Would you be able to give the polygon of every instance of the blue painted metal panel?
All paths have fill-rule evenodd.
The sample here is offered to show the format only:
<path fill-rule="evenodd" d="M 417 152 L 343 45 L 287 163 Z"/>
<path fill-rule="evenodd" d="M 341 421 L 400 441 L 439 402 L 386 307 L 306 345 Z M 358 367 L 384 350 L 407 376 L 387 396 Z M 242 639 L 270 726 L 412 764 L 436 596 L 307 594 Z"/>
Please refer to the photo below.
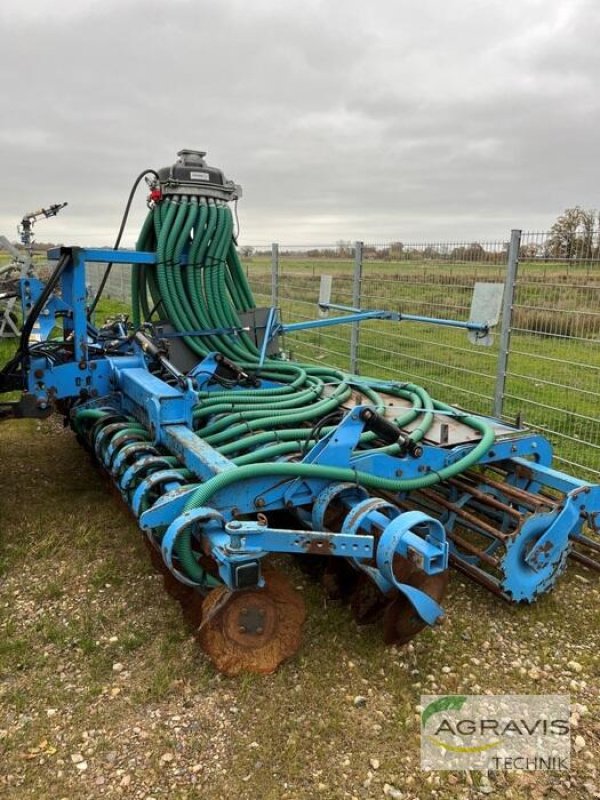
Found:
<path fill-rule="evenodd" d="M 191 428 L 193 409 L 197 401 L 194 392 L 183 392 L 178 388 L 171 386 L 142 368 L 117 370 L 118 387 L 123 394 L 123 407 L 148 427 L 156 441 L 162 441 L 163 429 L 166 425 L 184 424 Z"/>
<path fill-rule="evenodd" d="M 85 261 L 79 248 L 72 248 L 73 265 L 64 271 L 61 278 L 61 289 L 63 301 L 72 309 L 72 316 L 64 318 L 63 327 L 65 334 L 71 331 L 74 350 L 74 360 L 78 362 L 86 362 L 88 357 L 88 325 L 86 305 L 87 293 L 85 274 Z"/>
<path fill-rule="evenodd" d="M 276 552 L 301 554 L 346 556 L 364 560 L 374 558 L 374 537 L 367 535 L 351 535 L 321 531 L 310 531 L 287 529 L 276 529 L 260 525 L 256 522 L 243 522 L 235 520 L 228 523 L 222 531 L 210 531 L 206 536 L 226 553 L 251 555 L 262 552 Z"/>
<path fill-rule="evenodd" d="M 162 442 L 172 452 L 191 470 L 202 480 L 206 480 L 222 472 L 236 468 L 234 463 L 223 456 L 194 433 L 190 428 L 183 425 L 169 425 L 162 431 Z"/>
<path fill-rule="evenodd" d="M 156 263 L 156 253 L 123 249 L 116 250 L 108 248 L 78 248 L 82 261 L 119 264 L 152 264 Z M 48 260 L 58 260 L 67 248 L 58 247 L 48 250 L 47 254 Z"/>
<path fill-rule="evenodd" d="M 98 359 L 86 362 L 83 366 L 73 362 L 63 364 L 49 365 L 45 358 L 32 359 L 30 371 L 27 376 L 28 390 L 38 398 L 49 397 L 57 400 L 72 397 L 78 397 L 84 392 L 87 396 L 93 398 L 107 396 L 113 389 L 113 367 L 110 359 Z M 140 364 L 138 359 L 131 358 L 126 360 L 130 363 Z"/>

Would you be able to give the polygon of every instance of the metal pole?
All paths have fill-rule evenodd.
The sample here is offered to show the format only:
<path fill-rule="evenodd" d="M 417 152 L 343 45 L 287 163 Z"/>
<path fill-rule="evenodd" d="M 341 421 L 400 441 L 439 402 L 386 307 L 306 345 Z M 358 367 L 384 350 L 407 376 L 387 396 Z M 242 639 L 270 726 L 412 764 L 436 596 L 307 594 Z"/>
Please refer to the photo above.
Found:
<path fill-rule="evenodd" d="M 361 302 L 362 271 L 363 263 L 363 241 L 356 241 L 354 244 L 354 260 L 353 273 L 352 296 L 352 304 L 354 308 L 360 308 Z M 350 372 L 353 374 L 359 374 L 359 341 L 360 331 L 359 322 L 352 323 L 350 347 Z"/>
<path fill-rule="evenodd" d="M 510 339 L 515 290 L 518 268 L 521 237 L 521 230 L 512 229 L 508 255 L 502 312 L 500 339 L 493 407 L 492 415 L 498 418 L 502 416 L 503 410 L 510 344 Z"/>
<path fill-rule="evenodd" d="M 278 243 L 272 243 L 271 250 L 271 303 L 272 307 L 278 307 L 279 303 L 279 250 Z"/>

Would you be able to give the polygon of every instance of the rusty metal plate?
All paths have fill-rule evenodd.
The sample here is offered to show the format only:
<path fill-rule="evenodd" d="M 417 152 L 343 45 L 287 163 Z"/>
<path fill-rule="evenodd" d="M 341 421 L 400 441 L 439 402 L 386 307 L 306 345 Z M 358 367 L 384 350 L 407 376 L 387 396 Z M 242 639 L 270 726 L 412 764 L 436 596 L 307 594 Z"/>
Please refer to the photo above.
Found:
<path fill-rule="evenodd" d="M 197 632 L 197 638 L 202 648 L 220 672 L 232 676 L 244 672 L 267 674 L 274 672 L 281 663 L 295 654 L 301 644 L 302 628 L 306 614 L 303 598 L 280 572 L 268 571 L 264 574 L 266 585 L 261 589 L 252 589 L 230 593 L 226 587 L 215 588 L 204 601 L 202 609 L 202 621 Z"/>
<path fill-rule="evenodd" d="M 386 644 L 402 644 L 406 643 L 416 636 L 427 625 L 415 611 L 412 605 L 404 595 L 399 594 L 386 608 L 383 617 L 384 640 Z M 407 569 L 401 578 L 403 582 L 421 590 L 440 603 L 445 595 L 449 578 L 449 570 L 435 575 L 427 575 L 420 570 L 414 569 L 411 574 Z M 396 561 L 393 568 L 396 575 Z"/>
<path fill-rule="evenodd" d="M 455 418 L 439 413 L 435 413 L 433 421 L 424 441 L 430 444 L 450 447 L 479 441 L 481 437 L 479 433 Z M 391 421 L 402 414 L 411 407 L 410 401 L 389 394 L 381 390 L 377 390 L 386 406 L 383 416 Z M 514 427 L 489 418 L 485 418 L 493 428 L 496 438 L 512 437 L 526 432 L 522 429 Z M 370 405 L 371 401 L 363 396 L 360 391 L 354 389 L 351 396 L 343 408 L 349 411 L 354 406 L 364 403 Z M 409 433 L 417 427 L 420 421 L 418 417 L 414 422 L 405 426 L 403 430 Z M 333 387 L 325 387 L 324 395 L 329 395 L 333 392 Z M 457 408 L 457 412 L 470 413 Z"/>

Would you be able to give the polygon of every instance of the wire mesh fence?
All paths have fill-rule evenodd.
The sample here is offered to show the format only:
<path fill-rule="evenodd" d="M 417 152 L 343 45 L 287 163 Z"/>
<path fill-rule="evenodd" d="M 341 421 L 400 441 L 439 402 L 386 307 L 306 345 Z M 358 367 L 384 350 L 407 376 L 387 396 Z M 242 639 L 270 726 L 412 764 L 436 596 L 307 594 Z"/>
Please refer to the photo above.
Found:
<path fill-rule="evenodd" d="M 319 316 L 319 294 L 322 274 L 332 276 L 331 302 L 338 305 L 440 318 L 468 320 L 473 289 L 477 283 L 504 283 L 508 325 L 497 330 L 491 347 L 480 347 L 470 342 L 465 331 L 410 321 L 369 321 L 358 324 L 312 329 L 286 335 L 282 344 L 292 359 L 331 365 L 364 375 L 420 383 L 441 400 L 485 415 L 493 411 L 510 421 L 520 418 L 525 424 L 544 433 L 554 443 L 557 460 L 564 469 L 600 481 L 600 424 L 598 405 L 600 394 L 600 244 L 595 237 L 557 238 L 555 234 L 517 232 L 517 238 L 484 242 L 363 244 L 358 250 L 347 241 L 328 246 L 242 248 L 242 257 L 258 306 L 277 306 L 285 323 L 311 320 Z M 119 264 L 110 275 L 105 290 L 106 296 L 130 302 L 130 271 Z M 87 281 L 91 291 L 96 292 L 106 265 L 88 264 Z M 512 252 L 515 267 L 512 277 L 507 269 Z"/>
<path fill-rule="evenodd" d="M 600 423 L 597 404 L 600 392 L 600 253 L 595 239 L 558 240 L 553 234 L 518 233 L 513 240 L 514 272 L 505 291 L 508 324 L 504 332 L 499 327 L 491 347 L 478 347 L 470 342 L 465 331 L 416 322 L 369 321 L 357 325 L 315 329 L 286 336 L 285 347 L 293 358 L 315 362 L 323 362 L 366 375 L 421 383 L 441 400 L 487 415 L 493 411 L 510 421 L 517 419 L 547 435 L 555 446 L 557 461 L 566 469 L 596 480 L 600 478 Z M 277 247 L 275 262 L 270 250 L 254 250 L 245 261 L 250 281 L 260 304 L 279 306 L 284 322 L 313 319 L 317 316 L 321 275 L 332 276 L 332 303 L 368 309 L 382 309 L 425 316 L 468 320 L 475 283 L 506 282 L 510 240 L 506 241 L 410 244 L 402 243 L 364 244 L 359 268 L 354 247 L 347 243 L 321 247 Z"/>
<path fill-rule="evenodd" d="M 120 300 L 127 303 L 131 303 L 131 269 L 129 265 L 121 264 L 116 264 L 110 273 L 103 292 L 104 297 Z M 91 262 L 86 264 L 86 283 L 91 294 L 95 294 L 100 284 L 106 269 L 107 265 L 102 263 L 95 263 Z"/>
<path fill-rule="evenodd" d="M 318 304 L 321 275 L 330 273 L 333 277 L 332 302 L 348 305 L 352 305 L 352 293 L 354 248 L 349 246 L 342 252 L 327 248 L 279 248 L 278 263 L 274 267 L 271 257 L 259 252 L 246 262 L 248 276 L 258 303 L 269 305 L 274 304 L 280 308 L 282 319 L 288 322 L 312 320 L 318 315 Z M 318 363 L 326 360 L 328 364 L 347 370 L 349 366 L 350 352 L 350 332 L 346 326 L 330 327 L 286 335 L 284 346 L 292 358 Z"/>
<path fill-rule="evenodd" d="M 544 233 L 526 233 L 521 236 L 519 266 L 515 285 L 503 411 L 509 416 L 521 413 L 525 422 L 547 434 L 555 446 L 557 457 L 568 471 L 586 470 L 600 477 L 600 256 L 597 242 L 577 237 L 572 243 Z"/>
<path fill-rule="evenodd" d="M 362 309 L 387 310 L 430 317 L 468 320 L 473 289 L 476 282 L 503 282 L 506 264 L 508 242 L 425 244 L 365 244 L 362 249 L 362 267 L 357 275 L 355 247 L 346 243 L 331 247 L 295 248 L 279 247 L 279 261 L 277 299 L 284 321 L 312 319 L 317 315 L 321 275 L 332 276 L 332 303 L 349 306 L 360 305 Z M 318 329 L 286 336 L 285 345 L 293 357 L 319 362 L 325 360 L 341 368 L 377 377 L 422 383 L 441 399 L 484 413 L 489 413 L 494 393 L 498 347 L 497 340 L 491 348 L 476 347 L 468 342 L 466 331 L 407 321 L 377 321 L 361 323 L 358 336 L 354 325 Z M 273 300 L 270 257 L 263 250 L 246 261 L 249 279 L 260 302 L 269 303 Z M 353 328 L 357 359 L 352 363 Z"/>
<path fill-rule="evenodd" d="M 366 247 L 367 257 L 364 263 L 361 302 L 364 308 L 391 308 L 400 312 L 427 317 L 468 320 L 473 289 L 477 282 L 502 282 L 506 260 L 506 248 L 504 242 L 490 242 L 477 246 L 466 243 L 415 245 L 405 245 L 401 250 L 383 246 Z M 497 354 L 497 348 L 478 347 L 469 342 L 466 331 L 441 327 L 435 324 L 403 321 L 383 323 L 383 329 L 375 322 L 368 323 L 361 331 L 359 354 L 361 370 L 373 372 L 382 368 L 389 377 L 422 383 L 443 400 L 481 412 L 489 411 L 494 388 Z"/>

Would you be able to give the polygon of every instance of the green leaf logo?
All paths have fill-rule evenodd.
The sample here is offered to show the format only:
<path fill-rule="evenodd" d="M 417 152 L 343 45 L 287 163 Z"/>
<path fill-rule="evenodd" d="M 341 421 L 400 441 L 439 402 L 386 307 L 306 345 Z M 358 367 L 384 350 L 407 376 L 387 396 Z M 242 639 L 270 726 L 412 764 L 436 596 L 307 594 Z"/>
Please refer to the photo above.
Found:
<path fill-rule="evenodd" d="M 468 699 L 468 696 L 460 695 L 454 695 L 452 696 L 442 696 L 431 702 L 423 711 L 421 716 L 423 729 L 424 729 L 428 720 L 434 715 L 441 712 L 451 710 L 460 710 Z M 500 743 L 499 740 L 484 744 L 473 746 L 455 745 L 444 742 L 431 736 L 427 736 L 428 740 L 439 747 L 453 752 L 468 753 L 483 752 L 496 746 Z"/>
<path fill-rule="evenodd" d="M 460 710 L 468 698 L 467 696 L 457 695 L 452 696 L 446 696 L 440 697 L 428 704 L 428 706 L 422 711 L 422 723 L 424 729 L 427 722 L 430 717 L 439 712 L 452 709 Z"/>

